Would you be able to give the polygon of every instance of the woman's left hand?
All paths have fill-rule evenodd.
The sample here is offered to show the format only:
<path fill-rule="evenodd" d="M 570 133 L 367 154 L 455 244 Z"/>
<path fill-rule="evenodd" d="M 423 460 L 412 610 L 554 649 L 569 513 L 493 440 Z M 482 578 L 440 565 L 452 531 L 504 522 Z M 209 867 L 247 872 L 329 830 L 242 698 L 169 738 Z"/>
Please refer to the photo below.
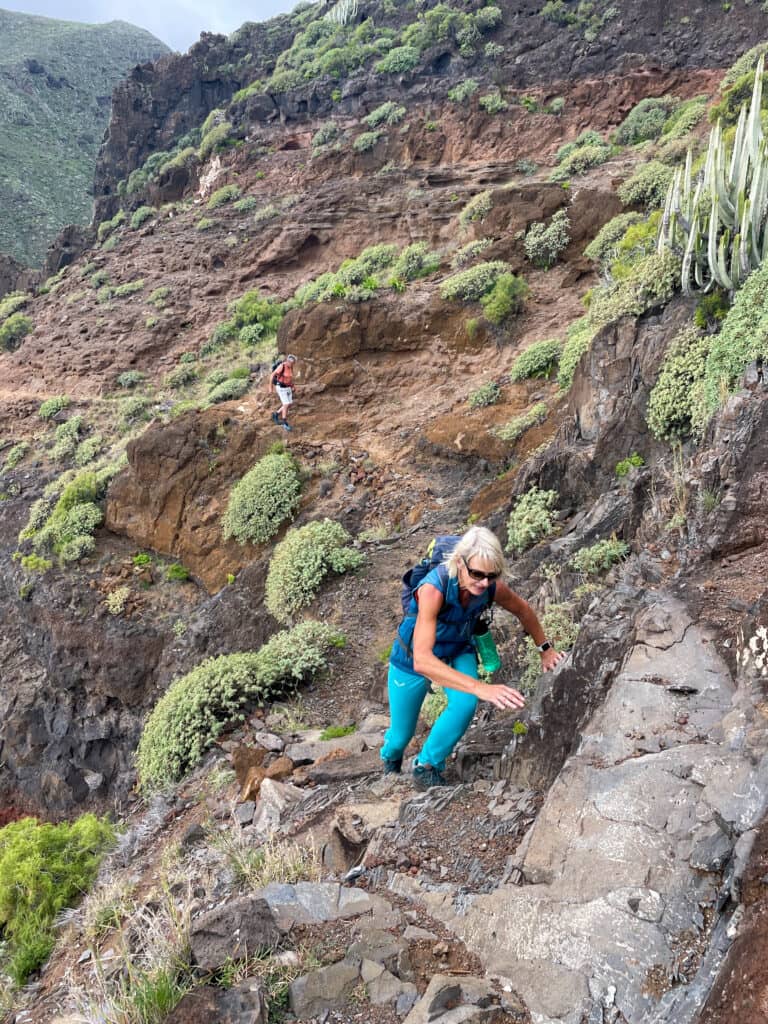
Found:
<path fill-rule="evenodd" d="M 567 657 L 567 652 L 557 651 L 553 648 L 541 653 L 542 671 L 545 672 L 554 668 Z"/>

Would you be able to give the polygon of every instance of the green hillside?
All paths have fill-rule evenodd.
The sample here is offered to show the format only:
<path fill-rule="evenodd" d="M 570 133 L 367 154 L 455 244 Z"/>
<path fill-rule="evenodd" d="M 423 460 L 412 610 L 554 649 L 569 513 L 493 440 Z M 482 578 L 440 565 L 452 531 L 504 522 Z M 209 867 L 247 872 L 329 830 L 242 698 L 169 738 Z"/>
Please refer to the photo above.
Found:
<path fill-rule="evenodd" d="M 103 25 L 87 25 L 0 10 L 0 250 L 32 266 L 40 262 L 51 239 L 67 223 L 88 223 L 91 213 L 91 191 L 96 154 L 109 118 L 112 89 L 135 64 L 166 54 L 169 48 L 146 31 L 117 20 Z"/>

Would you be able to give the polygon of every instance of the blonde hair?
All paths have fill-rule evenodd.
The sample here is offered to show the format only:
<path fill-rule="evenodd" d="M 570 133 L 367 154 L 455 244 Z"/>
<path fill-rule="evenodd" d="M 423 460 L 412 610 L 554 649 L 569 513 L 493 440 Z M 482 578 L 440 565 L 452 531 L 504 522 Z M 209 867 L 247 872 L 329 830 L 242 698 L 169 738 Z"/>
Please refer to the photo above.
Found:
<path fill-rule="evenodd" d="M 473 526 L 463 535 L 444 563 L 448 570 L 449 576 L 456 578 L 460 561 L 468 562 L 473 557 L 481 559 L 493 566 L 493 571 L 502 574 L 505 570 L 505 560 L 501 545 L 496 536 L 485 527 Z"/>

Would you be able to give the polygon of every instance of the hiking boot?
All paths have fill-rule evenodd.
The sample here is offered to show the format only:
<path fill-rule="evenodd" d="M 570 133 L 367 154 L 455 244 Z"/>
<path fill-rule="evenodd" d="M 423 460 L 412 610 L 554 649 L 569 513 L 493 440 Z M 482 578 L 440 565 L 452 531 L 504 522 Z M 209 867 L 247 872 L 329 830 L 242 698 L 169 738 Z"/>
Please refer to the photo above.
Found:
<path fill-rule="evenodd" d="M 279 421 L 279 416 L 278 412 L 272 412 L 271 417 L 273 423 L 277 424 Z"/>
<path fill-rule="evenodd" d="M 402 755 L 396 758 L 383 758 L 383 770 L 385 775 L 390 774 L 400 774 L 402 767 Z"/>
<path fill-rule="evenodd" d="M 436 768 L 428 764 L 423 765 L 419 764 L 414 764 L 413 773 L 414 785 L 417 790 L 423 791 L 436 786 L 444 786 L 448 784 L 441 772 Z"/>
<path fill-rule="evenodd" d="M 291 431 L 292 429 L 291 425 L 287 422 L 283 421 L 281 425 L 282 425 L 283 429 L 287 431 Z"/>

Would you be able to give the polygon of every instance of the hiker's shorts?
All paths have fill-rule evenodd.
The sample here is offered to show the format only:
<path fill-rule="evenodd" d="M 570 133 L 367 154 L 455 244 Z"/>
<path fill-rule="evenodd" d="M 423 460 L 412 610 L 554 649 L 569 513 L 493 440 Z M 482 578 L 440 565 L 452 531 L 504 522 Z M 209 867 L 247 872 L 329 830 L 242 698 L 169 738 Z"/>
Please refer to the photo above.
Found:
<path fill-rule="evenodd" d="M 389 664 L 388 689 L 390 709 L 390 727 L 385 735 L 384 744 L 380 752 L 382 759 L 395 759 L 400 757 L 415 733 L 421 706 L 429 690 L 430 683 L 427 678 Z M 418 763 L 431 765 L 442 772 L 446 759 L 467 729 L 473 717 L 478 701 L 476 696 L 466 692 L 443 687 L 448 703 L 432 727 L 426 741 L 417 757 Z M 447 664 L 472 678 L 478 678 L 477 659 L 473 650 L 460 654 Z"/>
<path fill-rule="evenodd" d="M 280 401 L 283 406 L 290 406 L 293 402 L 293 392 L 291 387 L 284 387 L 278 384 L 276 387 L 276 392 Z"/>

